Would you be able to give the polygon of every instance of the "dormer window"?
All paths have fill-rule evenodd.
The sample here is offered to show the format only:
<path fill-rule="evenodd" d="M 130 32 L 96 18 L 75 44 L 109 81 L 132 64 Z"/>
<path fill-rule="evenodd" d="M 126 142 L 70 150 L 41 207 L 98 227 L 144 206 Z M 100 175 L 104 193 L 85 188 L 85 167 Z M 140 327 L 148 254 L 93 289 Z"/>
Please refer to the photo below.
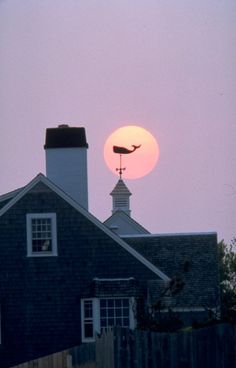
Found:
<path fill-rule="evenodd" d="M 27 256 L 57 256 L 57 246 L 56 217 L 56 213 L 40 213 L 38 214 L 27 214 L 26 218 L 27 226 Z"/>

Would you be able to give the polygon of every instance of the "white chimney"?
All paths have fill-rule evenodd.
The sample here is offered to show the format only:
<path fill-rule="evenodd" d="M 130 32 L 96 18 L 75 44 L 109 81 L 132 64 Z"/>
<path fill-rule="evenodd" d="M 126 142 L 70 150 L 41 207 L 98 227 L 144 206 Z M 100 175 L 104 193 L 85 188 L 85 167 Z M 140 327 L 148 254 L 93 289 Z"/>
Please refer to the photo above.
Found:
<path fill-rule="evenodd" d="M 45 149 L 46 155 L 46 173 L 47 177 L 82 206 L 88 211 L 88 192 L 87 169 L 87 151 L 88 145 L 86 139 L 85 128 L 79 127 L 70 127 L 67 125 L 60 125 L 56 128 L 48 128 L 46 131 Z"/>

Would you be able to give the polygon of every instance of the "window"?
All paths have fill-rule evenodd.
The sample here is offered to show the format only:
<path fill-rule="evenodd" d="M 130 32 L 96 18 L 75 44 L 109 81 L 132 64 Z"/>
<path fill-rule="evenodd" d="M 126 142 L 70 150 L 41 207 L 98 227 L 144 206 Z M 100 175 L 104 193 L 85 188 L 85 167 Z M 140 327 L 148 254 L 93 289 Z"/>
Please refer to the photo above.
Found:
<path fill-rule="evenodd" d="M 39 214 L 27 214 L 27 252 L 28 256 L 53 256 L 57 255 L 57 250 L 56 227 L 56 213 L 41 213 Z"/>
<path fill-rule="evenodd" d="M 99 324 L 99 319 L 98 315 L 99 311 L 98 304 L 99 300 L 95 298 L 93 299 L 83 299 L 81 302 L 81 310 L 82 332 L 82 341 L 85 342 L 90 342 L 94 341 L 95 337 L 95 330 L 97 333 L 100 329 Z"/>
<path fill-rule="evenodd" d="M 101 329 L 103 329 L 110 326 L 114 326 L 129 327 L 130 323 L 129 314 L 129 300 L 128 298 L 120 299 L 114 299 L 110 298 L 108 299 L 101 299 L 100 302 L 100 325 Z"/>
<path fill-rule="evenodd" d="M 81 305 L 82 331 L 82 341 L 85 342 L 94 341 L 95 336 L 95 332 L 100 333 L 104 329 L 108 327 L 118 326 L 125 327 L 132 329 L 135 327 L 134 314 L 134 304 L 135 306 L 134 298 L 102 298 L 100 299 L 95 298 L 91 299 L 83 299 Z"/>
<path fill-rule="evenodd" d="M 93 330 L 93 301 L 91 300 L 85 300 L 84 303 L 84 335 L 85 339 L 92 338 L 93 338 L 94 335 Z"/>

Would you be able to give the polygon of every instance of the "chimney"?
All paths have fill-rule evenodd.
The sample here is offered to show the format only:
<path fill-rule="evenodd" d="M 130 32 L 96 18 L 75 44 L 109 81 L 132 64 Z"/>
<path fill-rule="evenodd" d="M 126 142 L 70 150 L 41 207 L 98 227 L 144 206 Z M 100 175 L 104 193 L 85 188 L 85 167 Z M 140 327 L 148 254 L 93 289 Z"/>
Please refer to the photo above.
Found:
<path fill-rule="evenodd" d="M 46 154 L 46 176 L 66 193 L 79 203 L 83 207 L 88 211 L 88 192 L 87 169 L 87 151 L 88 145 L 86 139 L 85 128 L 79 127 L 70 127 L 65 124 L 59 126 L 56 128 L 48 128 L 46 131 L 46 138 L 44 147 Z"/>

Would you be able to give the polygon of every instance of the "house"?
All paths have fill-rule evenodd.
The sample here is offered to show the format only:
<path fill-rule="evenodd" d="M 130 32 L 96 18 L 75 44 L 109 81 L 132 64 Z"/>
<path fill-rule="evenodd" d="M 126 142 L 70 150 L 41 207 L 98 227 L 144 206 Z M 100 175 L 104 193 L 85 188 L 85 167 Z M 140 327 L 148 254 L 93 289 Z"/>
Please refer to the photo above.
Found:
<path fill-rule="evenodd" d="M 163 289 L 179 276 L 183 278 L 184 288 L 175 296 L 168 294 L 166 308 L 171 306 L 191 319 L 205 318 L 207 309 L 216 310 L 219 306 L 219 290 L 217 260 L 217 239 L 215 233 L 203 234 L 190 234 L 152 235 L 134 220 L 130 216 L 130 212 L 122 213 L 122 208 L 113 206 L 113 215 L 103 224 L 88 211 L 87 168 L 87 152 L 88 146 L 84 128 L 73 128 L 63 125 L 56 128 L 47 129 L 45 148 L 46 154 L 46 176 L 40 173 L 22 188 L 0 196 L 0 308 L 1 312 L 0 335 L 0 368 L 4 368 L 86 342 L 94 341 L 95 333 L 108 326 L 120 325 L 124 327 L 135 328 L 139 322 L 138 303 L 142 300 L 146 306 L 163 296 Z M 119 188 L 124 189 L 123 183 L 119 183 L 113 195 L 121 195 Z M 129 212 L 129 203 L 125 203 L 126 208 Z M 126 189 L 123 193 L 127 199 Z"/>

